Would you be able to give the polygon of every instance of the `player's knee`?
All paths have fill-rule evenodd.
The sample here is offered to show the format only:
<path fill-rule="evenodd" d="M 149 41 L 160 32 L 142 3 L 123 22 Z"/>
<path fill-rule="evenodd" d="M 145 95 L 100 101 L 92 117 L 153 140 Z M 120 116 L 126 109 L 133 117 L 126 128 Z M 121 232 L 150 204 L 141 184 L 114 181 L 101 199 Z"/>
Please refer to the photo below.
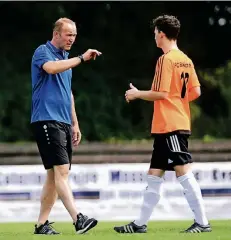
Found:
<path fill-rule="evenodd" d="M 48 171 L 47 169 L 46 183 L 50 185 L 54 184 L 54 179 L 55 181 L 54 176 L 54 169 L 49 169 Z"/>
<path fill-rule="evenodd" d="M 148 172 L 148 175 L 157 176 L 158 177 L 162 177 L 164 173 L 164 171 L 160 169 L 158 169 L 150 168 Z"/>
<path fill-rule="evenodd" d="M 176 173 L 176 177 L 179 177 L 185 175 L 191 171 L 191 167 L 190 164 L 186 164 L 184 165 L 178 165 L 174 167 L 175 173 Z"/>
<path fill-rule="evenodd" d="M 44 187 L 43 187 L 46 193 L 47 192 L 52 192 L 53 190 L 54 188 L 55 190 L 55 184 L 54 171 L 53 169 L 49 169 L 47 172 L 46 181 L 45 179 Z"/>
<path fill-rule="evenodd" d="M 52 191 L 54 189 L 55 183 L 55 179 L 54 178 L 52 179 L 48 179 L 50 180 L 46 179 L 48 180 L 46 181 L 44 186 L 47 190 L 48 191 Z"/>
<path fill-rule="evenodd" d="M 69 171 L 69 164 L 66 164 L 62 165 L 54 166 L 55 180 L 56 181 L 60 179 L 66 179 L 64 180 L 68 179 Z"/>
<path fill-rule="evenodd" d="M 160 191 L 161 185 L 163 181 L 163 179 L 161 177 L 150 175 L 147 176 L 147 181 L 148 185 L 146 189 L 146 193 L 150 193 L 154 194 L 158 196 L 160 196 Z"/>

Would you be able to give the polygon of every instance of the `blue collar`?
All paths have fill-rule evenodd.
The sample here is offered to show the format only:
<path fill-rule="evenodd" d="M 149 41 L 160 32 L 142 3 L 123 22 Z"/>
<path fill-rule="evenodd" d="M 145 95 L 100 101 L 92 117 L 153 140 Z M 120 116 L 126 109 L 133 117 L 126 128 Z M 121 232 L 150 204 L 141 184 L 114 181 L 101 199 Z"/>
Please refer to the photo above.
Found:
<path fill-rule="evenodd" d="M 63 56 L 67 56 L 70 54 L 64 50 L 59 49 L 54 46 L 50 41 L 47 41 L 46 45 L 51 51 L 62 54 Z"/>

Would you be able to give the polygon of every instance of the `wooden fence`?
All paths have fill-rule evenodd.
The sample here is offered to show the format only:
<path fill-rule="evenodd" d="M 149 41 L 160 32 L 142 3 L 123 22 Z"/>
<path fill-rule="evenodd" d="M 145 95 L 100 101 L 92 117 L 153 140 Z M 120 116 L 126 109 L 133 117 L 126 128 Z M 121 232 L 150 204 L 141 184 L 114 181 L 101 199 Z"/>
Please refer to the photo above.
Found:
<path fill-rule="evenodd" d="M 128 143 L 118 144 L 96 143 L 81 143 L 78 147 L 74 149 L 72 162 L 76 164 L 111 163 L 140 163 L 149 162 L 151 157 L 152 149 L 152 142 L 146 142 L 144 143 Z M 5 144 L 1 143 L 0 146 L 0 165 L 17 165 L 40 164 L 41 160 L 38 151 L 36 143 L 14 144 Z M 227 140 L 210 143 L 205 143 L 201 141 L 195 140 L 189 141 L 189 148 L 192 154 L 193 158 L 195 162 L 208 162 L 231 161 L 231 140 Z"/>

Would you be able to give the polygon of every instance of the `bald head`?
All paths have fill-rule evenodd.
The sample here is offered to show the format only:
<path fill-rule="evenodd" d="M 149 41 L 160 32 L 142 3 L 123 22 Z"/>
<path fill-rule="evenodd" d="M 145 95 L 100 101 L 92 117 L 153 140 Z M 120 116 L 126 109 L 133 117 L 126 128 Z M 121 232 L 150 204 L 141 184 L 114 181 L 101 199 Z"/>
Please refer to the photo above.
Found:
<path fill-rule="evenodd" d="M 57 47 L 64 50 L 70 50 L 73 43 L 74 43 L 77 33 L 76 24 L 71 19 L 65 18 L 60 18 L 55 22 L 53 30 L 53 36 L 52 43 Z"/>
<path fill-rule="evenodd" d="M 75 22 L 70 19 L 66 18 L 61 18 L 57 20 L 54 25 L 53 32 L 58 31 L 56 32 L 61 32 L 62 29 L 64 25 L 74 25 L 76 28 L 76 26 Z"/>

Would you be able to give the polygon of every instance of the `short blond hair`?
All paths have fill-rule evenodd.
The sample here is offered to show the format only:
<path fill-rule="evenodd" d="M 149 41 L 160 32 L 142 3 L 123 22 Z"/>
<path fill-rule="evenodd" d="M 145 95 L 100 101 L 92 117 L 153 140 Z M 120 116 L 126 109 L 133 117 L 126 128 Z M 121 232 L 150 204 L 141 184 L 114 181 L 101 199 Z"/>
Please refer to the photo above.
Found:
<path fill-rule="evenodd" d="M 75 25 L 76 25 L 76 23 L 70 19 L 66 18 L 61 18 L 57 20 L 54 24 L 53 32 L 56 31 L 60 32 L 62 28 L 64 23 L 69 23 Z"/>

